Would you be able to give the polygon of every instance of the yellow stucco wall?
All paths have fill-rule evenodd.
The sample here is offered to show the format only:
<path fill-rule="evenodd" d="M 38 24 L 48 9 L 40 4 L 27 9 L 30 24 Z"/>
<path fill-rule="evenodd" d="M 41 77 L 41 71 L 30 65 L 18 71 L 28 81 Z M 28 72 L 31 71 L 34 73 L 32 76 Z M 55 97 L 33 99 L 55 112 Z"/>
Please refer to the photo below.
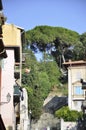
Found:
<path fill-rule="evenodd" d="M 11 24 L 7 24 L 3 25 L 3 41 L 5 46 L 20 46 L 21 44 L 21 29 L 17 28 L 15 25 Z"/>

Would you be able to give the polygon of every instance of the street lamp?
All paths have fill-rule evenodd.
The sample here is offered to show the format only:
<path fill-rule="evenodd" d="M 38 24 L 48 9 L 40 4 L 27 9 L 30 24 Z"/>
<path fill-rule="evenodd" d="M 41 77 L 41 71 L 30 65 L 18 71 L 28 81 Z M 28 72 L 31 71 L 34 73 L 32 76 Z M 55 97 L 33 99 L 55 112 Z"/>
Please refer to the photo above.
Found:
<path fill-rule="evenodd" d="M 11 96 L 9 92 L 6 97 L 7 99 L 7 103 L 10 102 L 11 98 Z"/>
<path fill-rule="evenodd" d="M 2 105 L 10 102 L 11 98 L 11 96 L 9 92 L 6 96 L 7 101 L 5 102 L 0 102 L 0 105 Z"/>

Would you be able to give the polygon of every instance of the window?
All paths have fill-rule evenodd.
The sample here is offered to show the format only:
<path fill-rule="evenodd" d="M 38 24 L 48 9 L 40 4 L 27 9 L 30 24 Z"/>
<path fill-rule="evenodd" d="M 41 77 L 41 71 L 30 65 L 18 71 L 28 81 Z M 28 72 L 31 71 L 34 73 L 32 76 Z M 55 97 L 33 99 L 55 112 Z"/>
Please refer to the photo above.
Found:
<path fill-rule="evenodd" d="M 84 92 L 81 87 L 82 86 L 75 86 L 74 89 L 74 95 L 83 95 L 84 93 Z"/>

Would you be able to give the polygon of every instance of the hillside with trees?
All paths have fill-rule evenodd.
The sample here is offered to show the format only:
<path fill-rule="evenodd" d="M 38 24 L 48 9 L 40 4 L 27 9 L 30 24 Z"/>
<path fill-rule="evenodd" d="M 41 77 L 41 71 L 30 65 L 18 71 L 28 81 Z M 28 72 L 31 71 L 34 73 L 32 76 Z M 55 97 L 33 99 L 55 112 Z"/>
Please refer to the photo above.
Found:
<path fill-rule="evenodd" d="M 43 103 L 46 98 L 51 91 L 53 91 L 53 90 L 55 87 L 58 93 L 60 91 L 64 94 L 62 95 L 67 95 L 67 76 L 66 69 L 63 65 L 62 63 L 65 61 L 68 61 L 69 59 L 74 60 L 85 60 L 86 58 L 86 33 L 84 33 L 81 35 L 78 33 L 74 31 L 64 28 L 60 27 L 42 26 L 38 26 L 33 29 L 26 32 L 26 43 L 23 48 L 23 53 L 25 53 L 26 57 L 25 64 L 23 65 L 22 72 L 22 86 L 26 88 L 28 93 L 28 97 L 29 111 L 31 108 L 32 112 L 32 118 L 34 119 L 38 119 L 42 113 L 43 111 L 42 106 L 43 108 Z M 37 60 L 35 54 L 39 52 L 41 52 L 43 57 L 42 58 L 40 61 Z M 24 72 L 25 68 L 29 68 L 30 69 L 30 73 L 29 74 L 25 74 Z"/>

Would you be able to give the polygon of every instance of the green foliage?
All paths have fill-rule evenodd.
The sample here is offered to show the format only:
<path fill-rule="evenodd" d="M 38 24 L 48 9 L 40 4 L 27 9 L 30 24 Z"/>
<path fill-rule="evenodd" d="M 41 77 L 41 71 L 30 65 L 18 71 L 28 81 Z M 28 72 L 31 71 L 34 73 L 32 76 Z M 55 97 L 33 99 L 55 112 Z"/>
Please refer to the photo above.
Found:
<path fill-rule="evenodd" d="M 83 44 L 85 47 L 86 45 L 86 32 L 84 33 L 80 36 L 80 40 Z"/>
<path fill-rule="evenodd" d="M 50 52 L 55 59 L 58 65 L 59 65 L 60 57 L 63 63 L 63 58 L 64 56 L 64 59 L 68 60 L 68 59 L 72 58 L 72 50 L 69 50 L 69 47 L 73 46 L 78 42 L 80 41 L 80 37 L 78 33 L 74 31 L 64 28 L 60 27 L 42 26 L 36 26 L 35 28 L 31 30 L 26 32 L 26 38 L 27 38 L 29 42 L 28 41 L 28 45 L 30 45 L 31 49 L 35 51 L 36 53 L 38 49 L 39 50 L 43 52 L 45 52 L 49 50 L 50 50 Z M 63 57 L 61 56 L 63 55 Z"/>
<path fill-rule="evenodd" d="M 62 108 L 58 110 L 55 112 L 55 116 L 59 118 L 63 118 L 65 122 L 66 121 L 75 121 L 82 116 L 82 112 L 79 112 L 75 110 L 71 110 L 67 107 L 62 107 Z"/>
<path fill-rule="evenodd" d="M 59 70 L 59 68 L 56 63 L 55 61 L 50 61 L 45 63 L 46 72 L 49 78 L 49 80 L 51 84 L 51 86 L 58 86 L 59 82 L 59 78 L 61 74 Z"/>
<path fill-rule="evenodd" d="M 44 44 L 49 44 L 47 43 L 52 44 L 50 43 L 54 44 L 53 43 L 56 39 L 57 38 L 61 39 L 60 40 L 60 43 L 63 44 L 63 43 L 72 44 L 76 43 L 77 40 L 79 36 L 78 33 L 75 32 L 71 30 L 65 29 L 67 28 L 58 27 L 44 26 L 36 26 L 35 28 L 31 30 L 26 32 L 26 38 L 30 40 L 33 45 L 35 41 L 36 43 L 41 44 L 41 43 Z M 39 48 L 39 45 L 38 46 Z"/>
<path fill-rule="evenodd" d="M 86 57 L 86 33 L 84 33 L 81 35 L 80 36 L 77 32 L 64 28 L 60 27 L 42 26 L 38 26 L 33 29 L 26 32 L 26 37 L 27 41 L 23 49 L 23 53 L 24 51 L 26 55 L 25 59 L 26 59 L 25 63 L 22 68 L 22 86 L 26 88 L 28 93 L 28 101 L 29 111 L 31 108 L 33 118 L 37 118 L 38 119 L 42 112 L 42 108 L 43 102 L 44 100 L 52 89 L 54 87 L 59 87 L 59 91 L 64 90 L 64 89 L 63 85 L 59 85 L 61 84 L 60 76 L 61 78 L 60 66 L 61 68 L 63 67 L 62 63 L 64 62 L 62 61 L 68 61 L 69 59 L 78 60 L 85 59 Z M 73 121 L 77 119 L 79 115 L 79 113 L 75 111 L 71 111 L 67 108 L 64 108 L 63 106 L 62 110 L 56 112 L 56 116 L 64 118 L 64 120 Z M 43 60 L 39 62 L 37 60 L 33 52 L 34 51 L 35 52 L 39 51 L 43 53 Z M 30 73 L 28 74 L 25 73 L 25 68 L 26 68 L 30 69 Z M 67 79 L 65 78 L 61 77 L 64 79 Z M 66 93 L 67 93 L 66 89 L 65 92 Z M 27 48 L 30 47 L 30 49 Z"/>
<path fill-rule="evenodd" d="M 45 99 L 48 95 L 52 88 L 52 86 L 59 84 L 59 80 L 60 74 L 59 69 L 57 65 L 54 61 L 46 61 L 46 62 L 44 61 L 38 62 L 35 57 L 33 52 L 32 51 L 28 49 L 25 54 L 26 54 L 26 59 L 25 63 L 22 68 L 22 86 L 26 88 L 28 93 L 28 103 L 29 111 L 31 108 L 32 112 L 32 116 L 35 120 L 35 118 L 38 119 L 42 112 L 42 109 L 43 103 Z M 30 73 L 29 74 L 25 73 L 25 68 L 29 68 L 30 69 Z"/>
<path fill-rule="evenodd" d="M 86 57 L 85 50 L 86 50 L 82 43 L 81 42 L 77 42 L 77 44 L 75 44 L 73 51 L 73 59 L 75 60 L 79 60 L 86 59 Z"/>
<path fill-rule="evenodd" d="M 46 74 L 48 73 L 41 71 L 43 72 L 39 72 L 39 82 L 41 94 L 42 98 L 45 99 L 50 91 L 51 86 L 48 75 Z"/>
<path fill-rule="evenodd" d="M 83 60 L 81 59 L 86 60 L 86 33 L 82 33 L 84 34 L 80 35 L 80 40 L 74 45 L 73 54 L 73 59 L 76 60 Z"/>
<path fill-rule="evenodd" d="M 82 57 L 82 59 L 86 60 L 86 32 L 84 33 L 80 36 L 80 42 L 82 43 L 83 47 L 83 53 L 80 54 L 84 55 Z"/>

